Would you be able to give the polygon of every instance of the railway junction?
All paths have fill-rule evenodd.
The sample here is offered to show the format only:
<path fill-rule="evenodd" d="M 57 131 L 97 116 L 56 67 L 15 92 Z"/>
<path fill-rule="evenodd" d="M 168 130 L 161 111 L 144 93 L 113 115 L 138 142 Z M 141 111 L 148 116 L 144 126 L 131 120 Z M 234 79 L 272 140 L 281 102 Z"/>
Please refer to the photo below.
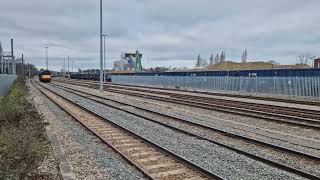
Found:
<path fill-rule="evenodd" d="M 64 152 L 61 169 L 79 179 L 103 179 L 107 177 L 115 177 L 125 179 L 320 179 L 320 173 L 320 115 L 320 102 L 295 99 L 223 94 L 215 92 L 196 91 L 150 86 L 104 83 L 104 90 L 102 94 L 98 89 L 99 85 L 97 81 L 59 78 L 53 78 L 50 83 L 44 83 L 34 79 L 28 80 L 27 85 L 32 95 L 34 104 L 42 113 L 47 120 L 48 126 L 60 144 L 58 152 Z M 41 111 L 50 111 L 46 113 Z"/>

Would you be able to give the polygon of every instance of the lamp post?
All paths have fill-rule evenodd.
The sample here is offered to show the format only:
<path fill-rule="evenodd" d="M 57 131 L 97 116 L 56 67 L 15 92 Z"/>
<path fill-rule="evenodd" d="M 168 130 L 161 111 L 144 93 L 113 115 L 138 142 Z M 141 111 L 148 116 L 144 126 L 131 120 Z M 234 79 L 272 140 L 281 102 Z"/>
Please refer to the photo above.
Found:
<path fill-rule="evenodd" d="M 22 54 L 21 60 L 22 58 L 21 72 L 22 77 L 26 78 L 25 77 L 24 66 L 24 55 Z"/>
<path fill-rule="evenodd" d="M 74 60 L 72 58 L 71 63 L 71 72 L 73 72 L 73 68 Z"/>
<path fill-rule="evenodd" d="M 106 44 L 105 46 L 106 41 L 105 38 L 109 35 L 102 35 L 103 37 L 103 45 L 104 49 L 103 56 L 103 82 L 106 82 L 106 76 L 105 72 L 106 68 Z"/>
<path fill-rule="evenodd" d="M 48 46 L 43 47 L 46 49 L 46 68 L 48 71 Z"/>
<path fill-rule="evenodd" d="M 100 92 L 103 92 L 103 63 L 102 48 L 102 0 L 100 0 L 100 77 L 99 86 Z"/>
<path fill-rule="evenodd" d="M 16 66 L 13 50 L 13 39 L 11 39 L 11 53 L 12 67 L 12 74 L 16 74 Z"/>
<path fill-rule="evenodd" d="M 68 73 L 67 71 L 68 78 L 70 78 L 70 74 L 69 65 L 69 56 L 67 57 L 68 69 Z"/>
<path fill-rule="evenodd" d="M 4 74 L 4 63 L 3 54 L 1 42 L 0 43 L 0 53 L 1 67 L 1 73 Z"/>

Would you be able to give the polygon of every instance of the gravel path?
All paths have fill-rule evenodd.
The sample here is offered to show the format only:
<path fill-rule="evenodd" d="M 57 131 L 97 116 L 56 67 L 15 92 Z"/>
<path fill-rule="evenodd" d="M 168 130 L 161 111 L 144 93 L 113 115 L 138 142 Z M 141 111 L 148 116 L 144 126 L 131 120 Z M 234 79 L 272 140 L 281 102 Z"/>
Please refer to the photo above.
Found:
<path fill-rule="evenodd" d="M 178 133 L 162 126 L 128 114 L 105 106 L 75 95 L 73 95 L 62 90 L 46 85 L 49 88 L 75 102 L 78 104 L 91 109 L 100 115 L 107 118 L 115 123 L 126 127 L 138 134 L 164 147 L 165 147 L 205 168 L 217 173 L 222 176 L 231 179 L 235 178 L 252 179 L 301 179 L 301 177 L 269 166 L 251 159 L 222 147 L 209 142 L 194 138 L 181 133 Z"/>
<path fill-rule="evenodd" d="M 143 175 L 130 165 L 126 162 L 115 152 L 110 148 L 105 145 L 95 136 L 87 130 L 79 123 L 63 111 L 52 102 L 50 100 L 46 100 L 48 106 L 56 116 L 58 121 L 54 122 L 51 122 L 52 129 L 55 129 L 56 133 L 60 135 L 59 138 L 64 148 L 66 154 L 73 167 L 73 170 L 76 175 L 78 179 L 143 179 Z"/>
<path fill-rule="evenodd" d="M 42 161 L 37 169 L 38 174 L 40 174 L 44 177 L 41 178 L 46 178 L 58 180 L 62 180 L 61 173 L 59 169 L 58 163 L 55 157 L 54 151 L 51 143 L 49 152 L 46 157 L 44 157 L 43 161 Z M 34 93 L 29 90 L 28 95 L 26 98 L 28 102 L 34 106 L 35 106 L 34 99 Z M 47 125 L 45 121 L 46 120 L 43 120 L 43 124 L 46 128 Z M 26 84 L 29 88 L 30 86 L 30 84 L 28 80 L 26 83 Z M 32 107 L 35 108 L 37 107 Z"/>

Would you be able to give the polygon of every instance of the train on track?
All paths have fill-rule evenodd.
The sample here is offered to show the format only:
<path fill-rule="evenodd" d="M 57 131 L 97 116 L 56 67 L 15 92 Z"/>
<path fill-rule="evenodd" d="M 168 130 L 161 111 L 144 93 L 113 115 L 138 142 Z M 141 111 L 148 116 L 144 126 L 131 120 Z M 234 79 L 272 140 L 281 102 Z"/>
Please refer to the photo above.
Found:
<path fill-rule="evenodd" d="M 39 80 L 42 82 L 50 82 L 52 78 L 51 72 L 48 70 L 44 70 L 40 72 L 39 75 Z"/>
<path fill-rule="evenodd" d="M 271 77 L 275 76 L 280 77 L 286 77 L 290 76 L 303 77 L 320 76 L 320 68 L 305 68 L 303 69 L 275 69 L 253 70 L 241 70 L 235 71 L 237 70 L 225 71 L 185 71 L 163 72 L 151 72 L 129 73 L 116 73 L 118 72 L 107 73 L 107 78 L 106 76 L 107 81 L 110 81 L 112 75 L 116 75 L 139 76 L 237 76 L 248 77 L 252 76 L 267 77 Z M 92 73 L 88 74 L 72 74 L 70 78 L 74 79 L 99 80 L 99 73 Z"/>

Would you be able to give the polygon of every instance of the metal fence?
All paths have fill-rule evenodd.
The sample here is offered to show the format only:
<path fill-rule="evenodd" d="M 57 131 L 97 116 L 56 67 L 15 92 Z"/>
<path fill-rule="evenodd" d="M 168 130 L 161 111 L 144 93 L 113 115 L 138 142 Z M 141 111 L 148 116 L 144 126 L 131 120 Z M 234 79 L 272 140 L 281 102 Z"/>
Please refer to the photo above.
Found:
<path fill-rule="evenodd" d="M 16 75 L 10 74 L 0 74 L 0 96 L 3 96 L 7 94 L 11 86 L 17 77 Z"/>
<path fill-rule="evenodd" d="M 229 76 L 219 77 L 191 76 L 185 77 L 187 76 L 134 76 L 112 75 L 112 83 L 120 84 L 137 85 L 145 85 L 161 87 L 169 87 L 185 89 L 201 90 L 212 91 L 229 91 L 235 93 L 242 93 L 257 94 L 266 95 L 264 94 L 287 96 L 295 96 L 311 98 L 319 98 L 320 94 L 320 77 L 233 77 Z"/>

